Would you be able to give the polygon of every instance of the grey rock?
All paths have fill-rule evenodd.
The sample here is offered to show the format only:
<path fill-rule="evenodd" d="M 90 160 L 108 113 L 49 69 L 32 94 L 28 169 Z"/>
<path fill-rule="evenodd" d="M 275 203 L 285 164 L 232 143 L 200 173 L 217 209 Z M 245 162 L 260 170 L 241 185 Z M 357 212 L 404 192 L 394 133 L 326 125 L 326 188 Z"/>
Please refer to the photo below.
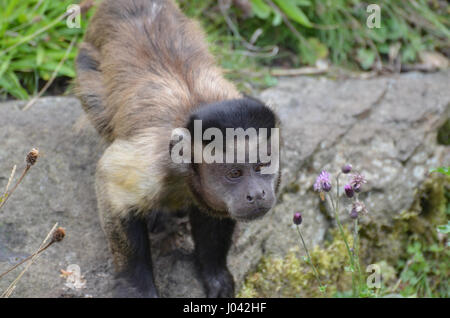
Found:
<path fill-rule="evenodd" d="M 322 243 L 328 230 L 333 224 L 327 214 L 319 211 L 320 199 L 313 191 L 312 186 L 318 173 L 324 169 L 332 173 L 337 172 L 344 163 L 350 163 L 364 174 L 369 181 L 365 186 L 365 201 L 373 220 L 388 225 L 394 216 L 411 206 L 416 189 L 426 177 L 430 168 L 450 164 L 450 152 L 448 147 L 436 144 L 437 129 L 449 116 L 450 92 L 450 71 L 431 74 L 412 73 L 364 80 L 353 79 L 341 80 L 301 77 L 280 79 L 278 85 L 261 93 L 260 97 L 277 109 L 282 122 L 282 136 L 284 141 L 281 194 L 276 208 L 260 221 L 239 224 L 228 261 L 239 288 L 247 272 L 254 268 L 263 254 L 283 255 L 298 243 L 292 220 L 293 212 L 303 212 L 302 232 L 310 247 Z M 4 188 L 14 164 L 17 164 L 16 178 L 25 167 L 24 157 L 32 147 L 38 147 L 42 155 L 0 213 L 0 273 L 13 263 L 34 252 L 56 222 L 66 229 L 67 237 L 43 253 L 19 282 L 12 297 L 111 297 L 113 282 L 113 268 L 106 238 L 102 232 L 97 214 L 94 187 L 95 164 L 105 147 L 90 126 L 80 132 L 76 127 L 82 111 L 78 101 L 72 97 L 47 97 L 41 99 L 27 111 L 22 111 L 25 102 L 13 101 L 0 103 L 0 189 Z M 157 284 L 163 297 L 203 297 L 204 293 L 195 273 L 192 256 L 193 245 L 189 235 L 189 226 L 186 218 L 169 219 L 163 232 L 152 234 L 152 240 Z M 65 286 L 65 279 L 60 276 L 60 271 L 71 264 L 78 264 L 86 283 L 83 289 L 73 290 Z M 0 293 L 19 274 L 17 270 L 0 279 Z"/>

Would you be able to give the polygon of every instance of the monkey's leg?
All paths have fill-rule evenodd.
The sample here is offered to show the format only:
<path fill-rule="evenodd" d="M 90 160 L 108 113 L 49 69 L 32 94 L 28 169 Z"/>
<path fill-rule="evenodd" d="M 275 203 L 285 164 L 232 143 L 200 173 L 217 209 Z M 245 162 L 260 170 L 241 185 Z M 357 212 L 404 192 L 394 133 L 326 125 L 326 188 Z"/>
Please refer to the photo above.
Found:
<path fill-rule="evenodd" d="M 130 213 L 124 217 L 117 216 L 113 217 L 103 217 L 104 228 L 109 240 L 110 246 L 118 273 L 118 279 L 115 294 L 120 297 L 132 297 L 137 296 L 152 297 L 158 297 L 158 293 L 154 283 L 153 270 L 151 255 L 150 245 L 146 220 Z M 134 288 L 138 291 L 137 295 L 133 294 Z"/>
<path fill-rule="evenodd" d="M 231 219 L 221 219 L 212 217 L 200 211 L 195 207 L 190 210 L 190 220 L 193 238 L 195 245 L 195 255 L 197 266 L 207 293 L 207 297 L 234 297 L 234 280 L 227 267 L 226 260 L 227 255 L 232 242 L 232 236 L 235 224 L 235 221 Z"/>

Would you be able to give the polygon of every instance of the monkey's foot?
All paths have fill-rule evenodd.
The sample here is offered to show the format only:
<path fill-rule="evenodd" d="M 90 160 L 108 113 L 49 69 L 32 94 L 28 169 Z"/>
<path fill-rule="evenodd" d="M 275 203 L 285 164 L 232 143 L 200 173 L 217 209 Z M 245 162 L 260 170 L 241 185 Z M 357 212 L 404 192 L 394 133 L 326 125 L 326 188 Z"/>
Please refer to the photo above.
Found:
<path fill-rule="evenodd" d="M 148 281 L 145 277 L 141 277 L 139 282 L 137 278 L 128 276 L 122 275 L 117 276 L 115 283 L 113 294 L 115 298 L 159 298 L 158 292 L 152 281 Z"/>
<path fill-rule="evenodd" d="M 207 273 L 205 272 L 201 273 L 202 279 L 206 290 L 206 294 L 208 298 L 229 298 L 234 297 L 234 281 L 233 277 L 227 269 L 216 271 L 213 273 Z"/>

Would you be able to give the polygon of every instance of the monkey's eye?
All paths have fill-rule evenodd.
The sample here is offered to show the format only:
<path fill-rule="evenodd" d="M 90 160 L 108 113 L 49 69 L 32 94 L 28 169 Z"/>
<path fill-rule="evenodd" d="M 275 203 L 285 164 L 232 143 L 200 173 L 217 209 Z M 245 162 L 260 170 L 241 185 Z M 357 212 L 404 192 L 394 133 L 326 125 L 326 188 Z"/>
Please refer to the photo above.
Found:
<path fill-rule="evenodd" d="M 254 169 L 256 172 L 260 172 L 262 166 L 263 167 L 269 166 L 270 162 L 268 163 L 259 163 L 255 165 Z"/>
<path fill-rule="evenodd" d="M 242 170 L 238 169 L 233 169 L 228 172 L 227 177 L 231 179 L 236 179 L 242 176 Z"/>

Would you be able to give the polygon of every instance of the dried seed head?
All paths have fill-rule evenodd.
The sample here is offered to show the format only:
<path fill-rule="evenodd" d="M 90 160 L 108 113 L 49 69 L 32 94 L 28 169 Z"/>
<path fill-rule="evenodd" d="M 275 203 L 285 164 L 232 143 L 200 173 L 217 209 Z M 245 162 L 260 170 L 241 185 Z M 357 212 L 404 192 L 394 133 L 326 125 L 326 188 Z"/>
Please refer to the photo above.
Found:
<path fill-rule="evenodd" d="M 302 223 L 302 217 L 301 213 L 298 212 L 294 214 L 293 221 L 294 224 L 299 225 Z"/>
<path fill-rule="evenodd" d="M 63 228 L 59 227 L 53 232 L 52 237 L 52 241 L 55 242 L 59 242 L 63 240 L 65 236 L 65 230 Z"/>
<path fill-rule="evenodd" d="M 26 163 L 31 166 L 35 164 L 37 160 L 38 156 L 39 158 L 39 153 L 38 149 L 34 148 L 27 154 L 26 159 Z"/>
<path fill-rule="evenodd" d="M 352 219 L 356 219 L 357 218 L 361 215 L 366 214 L 368 213 L 367 209 L 364 203 L 360 201 L 354 201 L 352 204 L 352 206 L 349 214 Z"/>

